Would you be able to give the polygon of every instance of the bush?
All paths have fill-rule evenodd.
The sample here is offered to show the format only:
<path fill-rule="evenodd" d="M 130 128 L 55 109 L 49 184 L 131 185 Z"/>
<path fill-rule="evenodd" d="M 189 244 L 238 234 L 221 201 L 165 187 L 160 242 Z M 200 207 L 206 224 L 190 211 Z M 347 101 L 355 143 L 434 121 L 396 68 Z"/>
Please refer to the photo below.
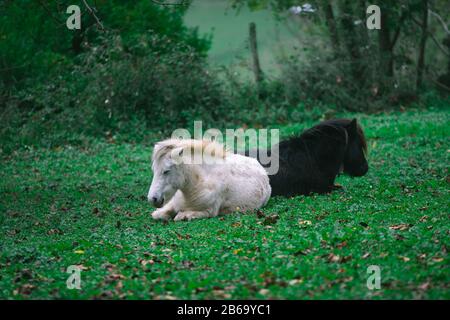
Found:
<path fill-rule="evenodd" d="M 318 101 L 328 105 L 335 105 L 337 110 L 343 110 L 372 112 L 403 104 L 408 104 L 417 100 L 414 87 L 414 74 L 403 74 L 394 78 L 383 78 L 376 72 L 377 64 L 370 61 L 376 61 L 373 53 L 368 53 L 357 61 L 360 66 L 361 73 L 357 81 L 353 75 L 352 62 L 343 58 L 333 60 L 328 54 L 323 54 L 318 50 L 314 50 L 314 56 L 302 61 L 297 56 L 284 62 L 281 79 L 284 83 L 287 99 L 291 105 L 305 100 Z M 413 73 L 409 70 L 403 73 Z"/>
<path fill-rule="evenodd" d="M 100 45 L 94 47 L 87 53 L 80 56 L 77 64 L 73 69 L 46 83 L 22 91 L 8 102 L 8 110 L 4 111 L 2 116 L 10 125 L 25 128 L 21 133 L 21 144 L 36 143 L 47 145 L 47 139 L 57 144 L 65 140 L 82 140 L 86 137 L 95 137 L 118 134 L 139 136 L 143 134 L 148 127 L 155 131 L 166 132 L 180 126 L 186 126 L 193 118 L 200 117 L 206 120 L 218 121 L 224 110 L 220 108 L 222 95 L 220 83 L 214 75 L 207 70 L 204 60 L 194 49 L 187 45 L 174 42 L 167 37 L 151 33 L 142 37 L 136 46 L 125 48 L 119 35 L 110 35 L 104 38 Z M 15 132 L 6 127 L 1 130 L 2 140 L 17 139 L 7 132 Z M 134 127 L 138 123 L 139 131 Z"/>
<path fill-rule="evenodd" d="M 84 93 L 86 105 L 95 111 L 95 121 L 101 128 L 113 126 L 115 121 L 126 121 L 135 116 L 146 118 L 147 124 L 153 128 L 163 129 L 175 125 L 185 126 L 192 118 L 201 115 L 214 121 L 219 118 L 222 93 L 218 79 L 207 70 L 204 60 L 190 47 L 186 45 L 172 42 L 169 38 L 152 34 L 141 38 L 135 46 L 125 49 L 122 45 L 120 36 L 104 42 L 108 45 L 95 47 L 90 54 L 84 57 L 83 63 L 78 72 L 87 75 L 89 85 Z"/>

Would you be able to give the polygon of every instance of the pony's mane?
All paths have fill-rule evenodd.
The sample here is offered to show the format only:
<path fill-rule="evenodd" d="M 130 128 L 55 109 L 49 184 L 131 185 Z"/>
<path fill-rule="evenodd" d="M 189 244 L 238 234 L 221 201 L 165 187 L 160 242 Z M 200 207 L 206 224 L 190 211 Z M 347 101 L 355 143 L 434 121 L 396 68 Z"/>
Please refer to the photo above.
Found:
<path fill-rule="evenodd" d="M 168 155 L 173 149 L 180 148 L 184 151 L 188 150 L 193 153 L 199 153 L 203 155 L 206 151 L 208 155 L 216 158 L 220 158 L 224 159 L 226 156 L 226 150 L 224 146 L 218 142 L 206 140 L 182 139 L 168 139 L 156 143 L 153 154 L 152 159 L 153 162 L 158 161 L 162 158 Z"/>
<path fill-rule="evenodd" d="M 346 143 L 347 135 L 344 128 L 342 126 L 330 124 L 323 122 L 305 130 L 299 135 L 293 135 L 288 139 L 280 142 L 280 144 L 290 145 L 293 143 L 299 143 L 303 144 L 307 141 L 315 141 L 319 142 L 322 138 L 326 137 L 341 143 Z"/>
<path fill-rule="evenodd" d="M 338 131 L 342 130 L 346 126 L 353 120 L 350 119 L 333 119 L 327 120 L 322 122 L 315 126 L 303 132 L 301 136 L 316 136 L 324 134 L 323 129 L 326 128 L 332 128 Z M 367 143 L 366 138 L 362 129 L 359 123 L 357 123 L 357 133 L 358 137 L 361 142 L 364 152 L 367 153 Z"/>

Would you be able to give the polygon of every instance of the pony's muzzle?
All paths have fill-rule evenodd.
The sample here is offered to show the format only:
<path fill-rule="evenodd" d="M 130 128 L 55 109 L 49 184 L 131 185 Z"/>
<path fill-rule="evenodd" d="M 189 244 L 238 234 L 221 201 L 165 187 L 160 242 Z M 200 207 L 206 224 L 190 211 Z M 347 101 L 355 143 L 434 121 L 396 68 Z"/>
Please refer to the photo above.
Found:
<path fill-rule="evenodd" d="M 164 197 L 149 197 L 148 199 L 153 205 L 154 206 L 157 208 L 159 208 L 163 205 L 164 201 Z"/>

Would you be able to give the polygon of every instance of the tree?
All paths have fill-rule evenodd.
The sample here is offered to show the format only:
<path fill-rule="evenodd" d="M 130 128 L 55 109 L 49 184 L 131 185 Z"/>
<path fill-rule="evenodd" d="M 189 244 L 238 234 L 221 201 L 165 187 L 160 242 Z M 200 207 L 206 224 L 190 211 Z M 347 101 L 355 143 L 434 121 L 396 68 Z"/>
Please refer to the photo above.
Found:
<path fill-rule="evenodd" d="M 421 31 L 421 35 L 418 56 L 417 69 L 416 90 L 420 89 L 422 85 L 423 75 L 425 64 L 425 57 L 426 43 L 428 35 L 428 0 L 422 0 L 422 12 Z"/>

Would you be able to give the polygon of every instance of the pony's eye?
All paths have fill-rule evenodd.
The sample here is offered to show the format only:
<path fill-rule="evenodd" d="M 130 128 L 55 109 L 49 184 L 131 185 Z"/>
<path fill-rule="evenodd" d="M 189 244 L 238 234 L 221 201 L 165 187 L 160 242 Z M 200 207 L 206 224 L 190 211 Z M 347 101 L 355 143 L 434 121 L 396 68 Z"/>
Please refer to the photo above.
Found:
<path fill-rule="evenodd" d="M 163 175 L 167 175 L 170 171 L 171 170 L 165 170 L 164 172 L 163 170 Z"/>

